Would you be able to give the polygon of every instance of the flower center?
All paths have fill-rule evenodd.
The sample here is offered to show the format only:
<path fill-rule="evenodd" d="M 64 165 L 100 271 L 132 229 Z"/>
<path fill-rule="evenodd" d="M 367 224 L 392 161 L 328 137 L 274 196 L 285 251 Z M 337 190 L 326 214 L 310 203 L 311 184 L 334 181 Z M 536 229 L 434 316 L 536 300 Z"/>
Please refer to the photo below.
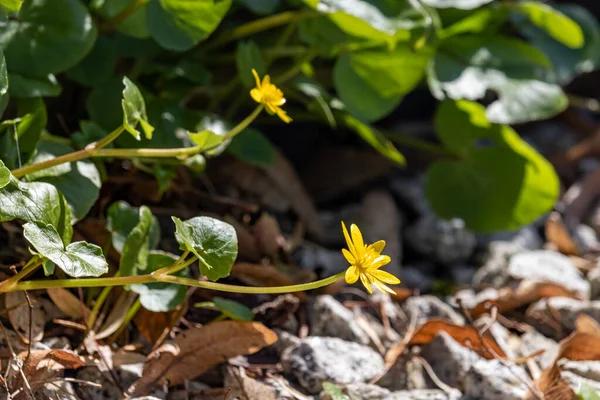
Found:
<path fill-rule="evenodd" d="M 281 105 L 281 102 L 283 98 L 283 94 L 274 84 L 270 84 L 262 87 L 262 92 L 263 98 L 265 102 L 277 105 Z"/>

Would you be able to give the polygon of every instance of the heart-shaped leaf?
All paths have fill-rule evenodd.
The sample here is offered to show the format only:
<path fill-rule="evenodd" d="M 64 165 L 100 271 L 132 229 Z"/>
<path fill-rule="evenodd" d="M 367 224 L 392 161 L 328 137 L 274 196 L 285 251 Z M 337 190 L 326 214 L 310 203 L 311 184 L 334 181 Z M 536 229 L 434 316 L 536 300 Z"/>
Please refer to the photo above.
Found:
<path fill-rule="evenodd" d="M 188 132 L 188 136 L 192 141 L 196 145 L 211 155 L 216 153 L 220 153 L 222 145 L 226 146 L 231 140 L 230 139 L 226 140 L 223 135 L 217 134 L 209 130 L 203 130 L 203 131 L 195 133 Z"/>
<path fill-rule="evenodd" d="M 63 242 L 66 244 L 70 242 L 72 235 L 71 214 L 67 203 L 65 199 L 55 186 L 44 182 L 20 182 L 11 175 L 10 182 L 0 189 L 0 222 L 10 221 L 18 218 L 28 222 L 39 221 L 51 225 L 58 231 Z"/>
<path fill-rule="evenodd" d="M 446 219 L 457 217 L 463 219 L 469 229 L 480 231 L 511 230 L 534 221 L 553 207 L 559 192 L 559 180 L 551 164 L 526 143 L 509 126 L 490 123 L 486 118 L 484 107 L 474 102 L 446 100 L 440 107 L 436 119 L 436 127 L 440 139 L 448 149 L 456 154 L 457 160 L 440 160 L 431 165 L 427 172 L 426 192 L 429 203 L 437 214 Z"/>
<path fill-rule="evenodd" d="M 52 226 L 39 221 L 29 222 L 24 225 L 24 236 L 40 254 L 49 259 L 70 276 L 78 278 L 81 277 L 97 277 L 108 272 L 108 265 L 103 255 L 101 248 L 93 244 L 81 241 L 72 243 L 65 247 L 56 229 Z"/>
<path fill-rule="evenodd" d="M 147 9 L 147 20 L 151 35 L 165 49 L 180 51 L 187 50 L 208 37 L 217 27 L 231 6 L 231 0 L 197 0 L 193 1 L 183 0 L 151 0 Z"/>
<path fill-rule="evenodd" d="M 152 139 L 152 135 L 154 128 L 149 124 L 146 110 L 146 106 L 142 95 L 140 91 L 134 83 L 125 76 L 122 81 L 125 86 L 123 93 L 122 105 L 123 113 L 123 125 L 127 131 L 133 135 L 138 141 L 141 138 L 140 133 L 136 128 L 139 123 L 147 139 Z"/>
<path fill-rule="evenodd" d="M 155 312 L 166 312 L 174 309 L 184 302 L 187 291 L 187 286 L 181 285 L 160 282 L 162 283 L 134 284 L 129 288 L 140 295 L 140 302 L 145 309 Z M 144 273 L 151 273 L 159 269 L 167 267 L 171 265 L 176 261 L 177 257 L 173 255 L 166 253 L 155 251 L 148 254 L 147 267 Z M 188 276 L 187 269 L 177 271 L 174 275 L 184 277 Z"/>
<path fill-rule="evenodd" d="M 151 243 L 152 229 L 154 223 L 158 228 L 158 222 L 148 207 L 142 206 L 139 210 L 139 221 L 135 227 L 130 231 L 124 243 L 119 271 L 122 276 L 127 276 L 138 275 L 140 271 L 145 271 L 148 264 L 149 251 L 154 249 L 150 247 Z"/>
<path fill-rule="evenodd" d="M 74 163 L 65 163 L 52 168 L 46 169 L 36 173 L 30 174 L 25 177 L 28 181 L 37 181 L 46 182 L 51 184 L 58 188 L 65 197 L 70 207 L 73 219 L 73 223 L 85 217 L 98 198 L 101 185 L 101 181 L 100 174 L 94 163 L 88 160 L 81 160 Z M 72 152 L 72 148 L 56 141 L 41 140 L 38 145 L 36 154 L 32 160 L 32 163 L 42 162 Z"/>
<path fill-rule="evenodd" d="M 200 271 L 203 275 L 214 281 L 229 275 L 232 266 L 237 256 L 237 238 L 235 230 L 232 226 L 222 221 L 208 217 L 197 217 L 184 221 L 180 220 L 179 218 L 173 217 L 176 228 L 175 236 L 180 246 L 180 249 L 190 251 L 199 258 Z"/>
<path fill-rule="evenodd" d="M 97 29 L 86 7 L 78 0 L 31 0 L 24 3 L 16 18 L 6 21 L 0 34 L 0 43 L 2 43 L 7 61 L 9 72 L 14 72 L 33 77 L 41 77 L 66 70 L 79 62 L 91 50 L 97 35 Z"/>
<path fill-rule="evenodd" d="M 136 226 L 140 225 L 142 212 L 140 208 L 131 207 L 126 201 L 119 201 L 112 204 L 109 208 L 107 214 L 107 229 L 111 234 L 113 247 L 121 254 L 123 254 L 127 239 Z M 160 227 L 157 219 L 153 215 L 149 233 L 148 234 L 148 248 L 152 250 L 157 248 L 160 238 Z"/>

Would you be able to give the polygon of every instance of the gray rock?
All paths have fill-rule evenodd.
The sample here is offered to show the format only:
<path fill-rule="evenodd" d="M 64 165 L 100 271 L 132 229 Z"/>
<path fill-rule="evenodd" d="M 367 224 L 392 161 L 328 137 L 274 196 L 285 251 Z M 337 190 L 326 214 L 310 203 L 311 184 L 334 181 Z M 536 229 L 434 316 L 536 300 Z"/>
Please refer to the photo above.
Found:
<path fill-rule="evenodd" d="M 422 264 L 417 266 L 407 265 L 403 266 L 402 270 L 398 276 L 401 279 L 403 286 L 412 289 L 416 289 L 422 292 L 428 292 L 432 290 L 436 278 L 433 273 L 428 271 L 430 268 L 425 267 L 425 269 Z"/>
<path fill-rule="evenodd" d="M 590 298 L 590 284 L 575 266 L 568 257 L 556 252 L 541 250 L 517 254 L 510 259 L 507 273 L 512 279 L 519 280 L 525 280 L 539 282 L 549 282 L 558 284 L 570 291 L 586 299 Z"/>
<path fill-rule="evenodd" d="M 340 209 L 321 211 L 319 211 L 319 215 L 324 227 L 324 241 L 321 243 L 328 247 L 337 247 L 341 248 L 346 246 L 345 240 L 341 228 L 341 221 L 343 221 L 347 224 L 352 222 L 356 222 L 360 219 L 361 205 L 359 204 L 350 204 Z"/>
<path fill-rule="evenodd" d="M 421 217 L 412 225 L 407 230 L 405 237 L 409 244 L 417 251 L 422 254 L 432 258 L 445 265 L 450 265 L 464 263 L 472 254 L 476 245 L 476 238 L 474 234 L 466 229 L 464 222 L 460 219 L 444 220 L 440 219 L 432 214 L 428 214 Z"/>
<path fill-rule="evenodd" d="M 560 362 L 560 366 L 563 371 L 568 371 L 581 377 L 595 381 L 600 383 L 600 361 L 577 361 L 563 360 Z"/>
<path fill-rule="evenodd" d="M 591 298 L 593 299 L 597 299 L 600 295 L 600 265 L 598 265 L 588 273 L 587 278 L 590 283 L 591 289 Z"/>
<path fill-rule="evenodd" d="M 512 254 L 528 250 L 536 250 L 541 249 L 543 245 L 543 241 L 537 230 L 532 226 L 526 226 L 514 232 L 500 232 L 491 234 L 479 235 L 477 236 L 480 246 L 485 247 L 490 251 L 490 247 L 499 247 L 506 251 L 511 250 Z"/>
<path fill-rule="evenodd" d="M 582 301 L 570 298 L 562 297 L 554 297 L 543 299 L 531 305 L 526 312 L 527 322 L 534 326 L 541 332 L 550 335 L 557 335 L 556 331 L 551 329 L 545 321 L 556 321 L 567 331 L 557 336 L 562 337 L 574 330 L 577 317 L 581 314 L 586 314 L 600 322 L 600 301 Z"/>
<path fill-rule="evenodd" d="M 586 252 L 592 250 L 598 249 L 598 238 L 596 233 L 594 229 L 587 225 L 583 224 L 579 224 L 573 231 L 573 238 L 578 245 L 581 251 Z"/>
<path fill-rule="evenodd" d="M 417 296 L 408 298 L 403 304 L 402 308 L 411 322 L 412 318 L 417 318 L 417 326 L 421 325 L 431 318 L 442 318 L 447 319 L 456 324 L 460 325 L 464 324 L 464 318 L 459 314 L 450 306 L 435 296 L 428 295 L 424 296 Z"/>
<path fill-rule="evenodd" d="M 521 336 L 521 344 L 519 348 L 520 356 L 528 356 L 541 350 L 545 351 L 540 356 L 536 357 L 542 369 L 544 369 L 550 366 L 558 353 L 559 347 L 558 343 L 550 339 L 534 330 L 530 330 Z"/>
<path fill-rule="evenodd" d="M 470 286 L 477 271 L 477 268 L 467 265 L 462 265 L 458 266 L 454 266 L 450 271 L 451 275 L 455 285 L 460 286 Z"/>
<path fill-rule="evenodd" d="M 403 354 L 378 382 L 378 384 L 392 391 L 405 390 L 428 389 L 428 378 L 422 363 L 418 362 L 409 354 Z"/>
<path fill-rule="evenodd" d="M 308 337 L 299 344 L 286 349 L 282 355 L 281 361 L 286 373 L 293 375 L 304 389 L 311 393 L 319 393 L 322 389 L 322 382 L 327 380 L 336 383 L 368 382 L 384 370 L 384 361 L 382 357 L 369 347 L 335 338 L 317 337 Z"/>
<path fill-rule="evenodd" d="M 278 340 L 272 345 L 277 351 L 278 353 L 282 353 L 286 348 L 300 344 L 301 339 L 294 335 L 286 331 L 276 328 L 274 330 L 278 336 Z"/>
<path fill-rule="evenodd" d="M 370 297 L 371 302 L 384 310 L 390 322 L 391 327 L 397 332 L 404 332 L 408 328 L 409 321 L 407 316 L 400 306 L 387 295 L 375 290 Z"/>
<path fill-rule="evenodd" d="M 311 319 L 311 335 L 318 336 L 336 337 L 348 341 L 356 342 L 365 345 L 369 345 L 371 341 L 368 336 L 355 320 L 355 316 L 353 312 L 345 307 L 333 297 L 329 295 L 323 295 L 317 297 L 312 308 Z"/>
<path fill-rule="evenodd" d="M 457 390 L 449 393 L 445 393 L 444 391 L 436 389 L 426 389 L 424 390 L 419 390 L 401 391 L 393 392 L 388 396 L 383 398 L 382 400 L 456 400 L 462 398 L 461 392 Z"/>
<path fill-rule="evenodd" d="M 352 383 L 345 386 L 344 391 L 351 399 L 372 400 L 381 400 L 387 398 L 391 393 L 390 391 L 380 386 L 371 384 L 363 383 Z"/>
<path fill-rule="evenodd" d="M 424 190 L 425 180 L 424 174 L 416 177 L 412 177 L 398 176 L 393 179 L 390 184 L 390 189 L 394 195 L 398 197 L 404 204 L 414 212 L 416 212 L 421 215 L 427 214 L 431 214 L 432 212 L 429 207 L 426 199 Z"/>
<path fill-rule="evenodd" d="M 505 400 L 521 400 L 527 392 L 527 387 L 517 378 L 527 376 L 525 370 L 517 366 L 512 367 L 511 372 L 497 360 L 488 360 L 484 359 L 474 352 L 462 346 L 445 333 L 441 333 L 430 343 L 422 348 L 422 356 L 428 361 L 438 378 L 449 386 L 457 388 L 463 392 L 465 396 L 476 399 Z"/>
<path fill-rule="evenodd" d="M 294 254 L 293 258 L 296 265 L 302 268 L 318 271 L 321 277 L 327 277 L 343 271 L 348 268 L 348 263 L 343 256 L 340 250 L 330 250 L 316 244 L 305 241 Z"/>

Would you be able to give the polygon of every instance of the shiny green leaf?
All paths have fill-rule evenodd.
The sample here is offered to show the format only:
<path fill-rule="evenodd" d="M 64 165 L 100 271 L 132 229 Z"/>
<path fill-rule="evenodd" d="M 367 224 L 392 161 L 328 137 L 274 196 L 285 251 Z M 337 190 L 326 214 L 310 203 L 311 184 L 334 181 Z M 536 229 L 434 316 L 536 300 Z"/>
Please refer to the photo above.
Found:
<path fill-rule="evenodd" d="M 125 86 L 123 93 L 122 105 L 123 113 L 123 125 L 127 131 L 133 135 L 138 141 L 140 138 L 140 132 L 136 129 L 138 124 L 139 123 L 146 138 L 151 140 L 154 129 L 148 122 L 148 119 L 146 111 L 146 106 L 142 94 L 134 83 L 125 76 L 122 81 Z"/>
<path fill-rule="evenodd" d="M 118 253 L 123 253 L 127 239 L 135 228 L 140 224 L 142 211 L 140 208 L 133 207 L 124 201 L 119 201 L 112 204 L 107 211 L 107 230 L 111 233 L 112 245 Z M 148 235 L 148 247 L 151 251 L 157 248 L 160 238 L 160 227 L 156 217 L 152 217 L 151 226 Z"/>
<path fill-rule="evenodd" d="M 24 225 L 24 236 L 31 243 L 38 253 L 49 259 L 53 262 L 67 274 L 72 277 L 78 278 L 83 277 L 97 277 L 102 275 L 108 271 L 108 265 L 100 247 L 83 241 L 71 243 L 65 247 L 56 229 L 51 225 L 38 221 L 29 222 Z"/>
<path fill-rule="evenodd" d="M 11 173 L 10 171 L 0 159 L 0 189 L 1 189 L 10 183 Z"/>
<path fill-rule="evenodd" d="M 229 275 L 232 266 L 237 256 L 237 238 L 235 230 L 232 226 L 222 221 L 208 217 L 197 217 L 184 221 L 172 216 L 176 229 L 175 236 L 180 246 L 180 250 L 190 251 L 199 258 L 200 271 L 202 275 L 213 281 L 223 278 Z"/>
<path fill-rule="evenodd" d="M 123 247 L 119 270 L 121 276 L 130 276 L 137 275 L 141 272 L 146 270 L 148 263 L 148 259 L 152 237 L 153 233 L 152 230 L 153 223 L 159 226 L 149 207 L 143 206 L 139 210 L 139 221 L 128 234 L 125 240 Z"/>
<path fill-rule="evenodd" d="M 579 25 L 566 15 L 554 8 L 546 4 L 530 1 L 516 3 L 514 7 L 517 11 L 524 14 L 533 24 L 546 31 L 552 37 L 566 46 L 574 49 L 581 48 L 584 44 L 584 35 Z"/>

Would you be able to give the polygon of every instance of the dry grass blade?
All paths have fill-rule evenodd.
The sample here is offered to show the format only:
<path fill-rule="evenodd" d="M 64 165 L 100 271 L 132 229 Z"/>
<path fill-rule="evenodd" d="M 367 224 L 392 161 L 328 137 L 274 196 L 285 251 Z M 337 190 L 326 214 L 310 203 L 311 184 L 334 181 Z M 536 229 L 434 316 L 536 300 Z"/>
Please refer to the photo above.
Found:
<path fill-rule="evenodd" d="M 48 295 L 55 305 L 65 314 L 71 318 L 77 320 L 83 319 L 87 315 L 89 315 L 90 311 L 88 307 L 81 303 L 80 299 L 65 288 L 52 288 L 47 290 Z"/>
<path fill-rule="evenodd" d="M 488 359 L 496 358 L 488 349 L 492 350 L 497 356 L 504 359 L 506 355 L 502 349 L 491 335 L 487 334 L 482 335 L 480 340 L 480 334 L 474 327 L 468 326 L 459 326 L 442 319 L 431 319 L 419 328 L 417 330 L 409 342 L 409 345 L 424 345 L 431 342 L 440 332 L 447 332 L 452 338 L 463 346 L 477 352 L 482 356 Z"/>
<path fill-rule="evenodd" d="M 130 395 L 138 395 L 146 392 L 156 385 L 168 384 L 170 386 L 176 385 L 199 376 L 216 365 L 238 355 L 246 355 L 255 353 L 264 347 L 271 345 L 277 341 L 277 334 L 258 322 L 223 321 L 184 331 L 176 337 L 173 343 L 167 343 L 148 356 L 148 360 L 142 377 L 131 386 L 128 391 Z"/>

